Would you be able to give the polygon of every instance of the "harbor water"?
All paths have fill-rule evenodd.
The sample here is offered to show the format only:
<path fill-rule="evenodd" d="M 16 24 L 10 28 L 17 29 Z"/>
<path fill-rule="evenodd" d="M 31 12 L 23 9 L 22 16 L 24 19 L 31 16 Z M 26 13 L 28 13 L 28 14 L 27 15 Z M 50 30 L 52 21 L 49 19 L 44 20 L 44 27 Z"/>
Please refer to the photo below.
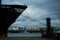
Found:
<path fill-rule="evenodd" d="M 42 37 L 41 33 L 8 33 L 8 37 Z"/>

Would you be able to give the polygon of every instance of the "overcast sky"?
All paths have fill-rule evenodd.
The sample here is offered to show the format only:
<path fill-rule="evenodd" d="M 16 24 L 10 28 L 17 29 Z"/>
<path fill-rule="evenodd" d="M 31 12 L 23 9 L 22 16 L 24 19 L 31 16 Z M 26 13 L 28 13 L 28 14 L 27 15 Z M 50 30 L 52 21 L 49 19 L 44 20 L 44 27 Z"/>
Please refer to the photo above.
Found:
<path fill-rule="evenodd" d="M 36 26 L 45 27 L 46 25 L 46 18 L 49 17 L 50 17 L 52 21 L 51 22 L 52 24 L 51 25 L 55 27 L 55 26 L 60 27 L 60 0 L 2 0 L 2 4 L 14 4 L 23 5 L 27 5 L 28 7 L 16 20 L 16 22 L 11 25 L 14 26 L 18 26 L 19 27 L 30 26 L 28 27 L 32 26 Z"/>

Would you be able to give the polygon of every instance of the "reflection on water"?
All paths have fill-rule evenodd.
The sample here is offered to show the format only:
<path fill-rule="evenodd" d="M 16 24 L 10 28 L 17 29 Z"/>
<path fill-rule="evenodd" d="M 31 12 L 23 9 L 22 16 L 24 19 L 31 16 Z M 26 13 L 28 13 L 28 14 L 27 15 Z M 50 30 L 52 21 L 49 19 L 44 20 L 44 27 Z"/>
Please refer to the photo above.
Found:
<path fill-rule="evenodd" d="M 8 37 L 42 37 L 41 33 L 8 33 Z"/>

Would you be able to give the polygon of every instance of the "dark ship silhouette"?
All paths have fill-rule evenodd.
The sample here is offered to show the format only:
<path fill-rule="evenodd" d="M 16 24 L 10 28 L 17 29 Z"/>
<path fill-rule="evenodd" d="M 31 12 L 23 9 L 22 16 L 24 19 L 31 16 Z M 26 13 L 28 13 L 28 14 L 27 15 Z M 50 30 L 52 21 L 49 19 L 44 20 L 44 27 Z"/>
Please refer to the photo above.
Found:
<path fill-rule="evenodd" d="M 21 13 L 28 7 L 24 5 L 0 5 L 0 37 L 6 37 L 7 35 L 7 31 L 9 26 L 13 23 L 14 23 L 16 18 L 20 15 L 21 15 Z M 18 12 L 18 10 L 19 10 L 19 11 Z"/>

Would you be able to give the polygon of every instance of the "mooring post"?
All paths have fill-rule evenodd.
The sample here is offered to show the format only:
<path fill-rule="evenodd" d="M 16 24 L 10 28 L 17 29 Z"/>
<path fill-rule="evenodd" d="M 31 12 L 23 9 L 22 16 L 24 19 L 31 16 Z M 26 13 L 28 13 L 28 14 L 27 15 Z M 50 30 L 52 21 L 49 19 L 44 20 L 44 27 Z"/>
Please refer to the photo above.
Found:
<path fill-rule="evenodd" d="M 51 19 L 50 18 L 46 18 L 47 26 L 46 36 L 49 37 L 51 37 Z"/>

